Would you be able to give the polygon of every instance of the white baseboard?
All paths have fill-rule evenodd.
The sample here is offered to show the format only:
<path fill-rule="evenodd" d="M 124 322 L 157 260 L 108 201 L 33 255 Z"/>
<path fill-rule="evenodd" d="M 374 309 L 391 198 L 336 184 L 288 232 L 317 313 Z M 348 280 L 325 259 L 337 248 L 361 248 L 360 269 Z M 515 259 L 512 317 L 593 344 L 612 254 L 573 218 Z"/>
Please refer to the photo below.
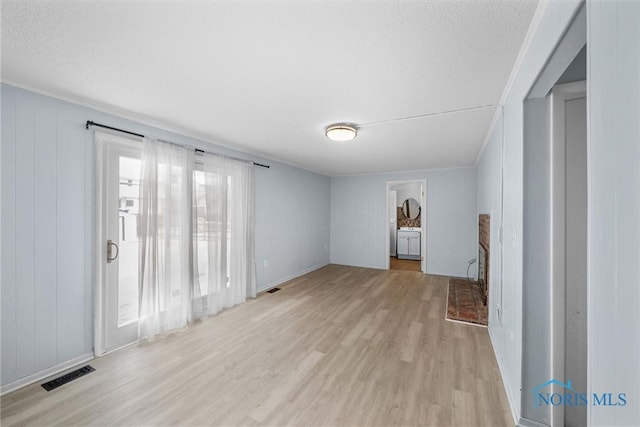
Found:
<path fill-rule="evenodd" d="M 8 384 L 4 385 L 0 388 L 0 395 L 4 395 L 11 392 L 39 381 L 64 371 L 69 370 L 94 358 L 94 353 L 87 353 L 70 360 L 36 373 L 20 379 Z"/>
<path fill-rule="evenodd" d="M 286 282 L 326 266 L 330 264 L 329 262 L 317 265 L 304 270 L 273 282 L 268 283 L 264 285 L 257 289 L 257 292 L 262 292 Z"/>
<path fill-rule="evenodd" d="M 518 423 L 516 427 L 549 427 L 549 425 L 540 423 L 535 421 L 524 418 L 521 418 Z"/>
<path fill-rule="evenodd" d="M 351 267 L 364 268 L 380 270 L 387 270 L 389 269 L 385 266 L 373 265 L 366 264 L 368 265 L 350 263 L 350 264 L 339 261 L 330 261 L 329 265 L 330 264 L 345 266 Z"/>
<path fill-rule="evenodd" d="M 488 327 L 489 336 L 497 363 L 500 371 L 502 381 L 508 401 L 514 423 L 514 425 L 518 425 L 520 418 L 519 414 L 516 411 L 515 407 L 513 400 L 513 396 L 510 391 L 509 386 L 505 380 L 505 370 L 503 364 L 496 351 L 495 339 L 492 332 L 492 328 Z"/>

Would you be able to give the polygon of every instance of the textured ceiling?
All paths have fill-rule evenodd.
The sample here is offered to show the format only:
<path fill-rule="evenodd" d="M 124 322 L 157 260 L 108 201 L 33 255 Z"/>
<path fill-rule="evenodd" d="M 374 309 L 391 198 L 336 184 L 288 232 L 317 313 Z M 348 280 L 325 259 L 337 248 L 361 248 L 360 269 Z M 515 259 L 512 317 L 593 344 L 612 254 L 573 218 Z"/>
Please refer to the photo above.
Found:
<path fill-rule="evenodd" d="M 206 2 L 152 2 L 2 1 L 2 79 L 121 112 L 130 112 L 212 141 L 330 175 L 469 166 L 473 165 L 494 113 L 500 99 L 537 6 L 537 1 L 457 1 L 420 1 Z M 324 127 L 335 122 L 351 122 L 362 126 L 359 136 L 351 143 L 333 143 L 324 136 Z M 461 109 L 466 111 L 378 124 L 369 123 Z"/>

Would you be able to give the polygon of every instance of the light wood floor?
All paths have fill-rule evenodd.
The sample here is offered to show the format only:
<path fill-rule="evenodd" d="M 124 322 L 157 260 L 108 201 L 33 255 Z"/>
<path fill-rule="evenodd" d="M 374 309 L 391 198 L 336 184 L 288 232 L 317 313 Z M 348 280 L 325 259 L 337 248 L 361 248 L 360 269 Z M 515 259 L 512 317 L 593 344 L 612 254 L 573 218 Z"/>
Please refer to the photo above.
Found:
<path fill-rule="evenodd" d="M 398 259 L 397 257 L 390 257 L 390 270 L 397 270 L 414 271 L 421 272 L 421 261 L 415 260 Z"/>
<path fill-rule="evenodd" d="M 37 383 L 2 397 L 1 425 L 192 425 L 351 426 L 436 425 L 481 426 L 514 425 L 486 329 L 444 321 L 447 278 L 404 271 L 387 271 L 331 265 L 289 282 L 277 293 L 264 295 L 155 342 L 134 345 L 90 362 L 97 371 L 47 393 Z"/>

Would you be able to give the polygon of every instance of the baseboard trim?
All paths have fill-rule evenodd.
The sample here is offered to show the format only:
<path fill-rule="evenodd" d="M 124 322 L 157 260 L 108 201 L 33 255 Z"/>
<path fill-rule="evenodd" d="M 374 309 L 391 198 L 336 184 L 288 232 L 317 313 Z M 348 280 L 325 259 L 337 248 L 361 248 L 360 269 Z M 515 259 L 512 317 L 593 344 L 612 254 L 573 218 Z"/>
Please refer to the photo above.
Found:
<path fill-rule="evenodd" d="M 514 425 L 518 425 L 520 418 L 519 414 L 517 413 L 514 405 L 513 398 L 508 385 L 505 379 L 505 370 L 503 364 L 496 351 L 496 346 L 492 328 L 491 328 L 489 324 L 488 331 L 492 348 L 496 359 L 501 376 L 502 381 L 508 401 L 514 423 Z"/>
<path fill-rule="evenodd" d="M 339 262 L 331 261 L 330 264 L 343 266 L 361 268 L 365 268 L 379 270 L 389 270 L 388 268 L 375 265 L 368 265 L 352 264 L 348 264 L 341 262 Z"/>
<path fill-rule="evenodd" d="M 300 272 L 295 273 L 286 277 L 264 285 L 256 290 L 258 293 L 263 292 L 289 281 L 324 267 L 330 264 L 328 261 L 327 263 L 316 265 L 304 270 Z"/>
<path fill-rule="evenodd" d="M 40 381 L 46 378 L 70 369 L 75 368 L 79 365 L 91 360 L 94 359 L 94 352 L 90 353 L 87 353 L 67 361 L 44 370 L 20 379 L 8 384 L 1 386 L 0 391 L 0 396 L 14 391 Z"/>
<path fill-rule="evenodd" d="M 480 324 L 469 322 L 451 319 L 445 317 L 445 321 L 456 323 L 468 326 L 483 328 L 489 328 L 487 327 L 489 326 Z"/>
<path fill-rule="evenodd" d="M 549 425 L 547 424 L 540 423 L 536 421 L 531 420 L 524 418 L 520 418 L 519 422 L 517 423 L 517 427 L 549 427 Z"/>

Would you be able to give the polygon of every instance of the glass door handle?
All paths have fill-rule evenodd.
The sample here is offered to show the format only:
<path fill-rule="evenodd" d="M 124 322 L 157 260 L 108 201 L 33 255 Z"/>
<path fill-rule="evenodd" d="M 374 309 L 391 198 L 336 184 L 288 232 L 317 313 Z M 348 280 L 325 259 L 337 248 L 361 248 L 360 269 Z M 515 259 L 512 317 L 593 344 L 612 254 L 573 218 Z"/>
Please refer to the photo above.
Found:
<path fill-rule="evenodd" d="M 107 240 L 107 263 L 110 263 L 118 258 L 119 252 L 119 248 L 117 244 L 111 240 Z M 112 256 L 113 254 L 113 250 L 114 246 L 116 250 L 115 255 L 116 256 Z"/>

